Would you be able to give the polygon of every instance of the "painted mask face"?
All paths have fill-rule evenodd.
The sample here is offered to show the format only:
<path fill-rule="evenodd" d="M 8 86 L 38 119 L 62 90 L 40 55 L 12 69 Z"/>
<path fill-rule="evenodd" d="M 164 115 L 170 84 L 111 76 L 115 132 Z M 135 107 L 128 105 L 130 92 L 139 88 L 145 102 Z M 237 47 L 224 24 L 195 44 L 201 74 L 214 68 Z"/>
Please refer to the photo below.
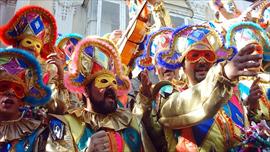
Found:
<path fill-rule="evenodd" d="M 115 89 L 117 89 L 117 82 L 114 76 L 109 74 L 104 74 L 97 76 L 95 79 L 95 87 L 97 87 L 99 89 L 108 88 L 106 87 L 111 86 Z"/>
<path fill-rule="evenodd" d="M 19 47 L 28 51 L 36 56 L 36 57 L 39 56 L 39 55 L 41 51 L 43 46 L 41 41 L 37 38 L 33 36 L 29 35 L 30 36 L 27 36 L 23 39 L 21 41 L 19 45 Z"/>

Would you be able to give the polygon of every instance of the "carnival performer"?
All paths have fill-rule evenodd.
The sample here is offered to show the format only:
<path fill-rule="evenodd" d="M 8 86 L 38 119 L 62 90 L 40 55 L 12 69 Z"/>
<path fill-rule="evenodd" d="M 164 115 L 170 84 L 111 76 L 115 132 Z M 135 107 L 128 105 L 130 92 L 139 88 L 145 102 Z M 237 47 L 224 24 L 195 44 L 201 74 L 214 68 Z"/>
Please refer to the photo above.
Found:
<path fill-rule="evenodd" d="M 257 77 L 240 77 L 239 90 L 240 90 L 242 99 L 244 100 L 247 107 L 249 113 L 249 117 L 250 121 L 259 122 L 262 120 L 269 122 L 270 116 L 269 109 L 270 111 L 269 98 L 269 91 L 270 85 L 269 80 L 269 73 L 264 71 L 262 67 L 262 61 L 269 62 L 270 42 L 268 37 L 266 34 L 265 30 L 258 25 L 252 22 L 240 22 L 231 26 L 226 36 L 226 45 L 235 47 L 239 50 L 248 44 L 255 44 L 259 46 L 253 54 L 263 55 L 263 59 L 259 61 L 260 65 L 258 68 L 249 69 L 258 73 Z"/>
<path fill-rule="evenodd" d="M 173 52 L 175 53 L 173 57 L 164 55 L 165 54 L 170 54 L 171 48 L 170 50 L 170 45 L 172 34 L 174 30 L 173 28 L 168 28 L 164 27 L 148 35 L 148 37 L 146 41 L 145 51 L 143 55 L 137 59 L 137 65 L 143 70 L 152 71 L 150 70 L 155 70 L 156 75 L 158 75 L 159 80 L 166 80 L 171 81 L 177 79 L 178 79 L 178 75 L 180 66 L 180 62 L 177 61 L 178 58 L 179 60 L 180 54 Z"/>
<path fill-rule="evenodd" d="M 122 69 L 116 46 L 112 42 L 106 39 L 98 37 L 87 37 L 79 42 L 76 46 L 70 63 L 68 66 L 68 71 L 65 76 L 65 85 L 70 91 L 84 94 L 83 102 L 85 103 L 83 107 L 70 110 L 68 114 L 63 116 L 59 115 L 50 115 L 55 119 L 51 119 L 51 121 L 59 122 L 63 127 L 68 126 L 70 129 L 78 151 L 152 151 L 154 150 L 150 141 L 139 119 L 133 115 L 127 110 L 122 108 L 118 108 L 117 105 L 118 100 L 116 96 L 118 89 L 122 90 L 130 85 L 129 80 L 122 77 Z M 97 139 L 90 140 L 92 135 L 97 132 L 99 134 Z M 51 146 L 57 146 L 56 141 L 52 139 Z M 95 144 L 92 146 L 88 147 L 91 143 Z"/>
<path fill-rule="evenodd" d="M 45 129 L 41 120 L 37 120 L 31 115 L 27 115 L 29 108 L 29 106 L 33 107 L 43 105 L 49 101 L 51 97 L 51 92 L 50 88 L 43 83 L 41 66 L 40 65 L 33 55 L 23 50 L 14 48 L 8 49 L 0 49 L 0 61 L 1 59 L 0 68 L 0 151 L 6 152 L 17 151 L 23 152 L 38 151 L 44 151 L 47 135 L 48 134 L 44 133 Z"/>
<path fill-rule="evenodd" d="M 243 127 L 248 124 L 245 112 L 236 87 L 232 91 L 232 96 L 220 109 L 215 116 L 200 123 L 183 129 L 173 131 L 174 136 L 178 139 L 178 143 L 176 147 L 177 151 L 209 151 L 213 150 L 226 151 L 235 144 L 241 141 L 240 134 L 241 136 L 241 130 L 237 127 L 239 126 Z M 173 37 L 172 48 L 174 48 L 182 54 L 181 59 L 184 71 L 188 79 L 188 88 L 196 85 L 205 79 L 208 73 L 210 68 L 220 61 L 231 59 L 235 53 L 234 49 L 225 49 L 222 36 L 209 27 L 200 25 L 196 26 L 189 26 L 183 29 L 176 30 Z M 200 137 L 197 136 L 199 133 Z"/>
<path fill-rule="evenodd" d="M 57 28 L 56 21 L 53 15 L 47 10 L 41 7 L 37 6 L 30 5 L 21 8 L 17 11 L 13 17 L 7 24 L 0 27 L 0 39 L 4 44 L 8 46 L 10 45 L 14 48 L 20 48 L 25 50 L 33 54 L 38 60 L 42 66 L 42 70 L 44 74 L 43 79 L 44 83 L 49 85 L 53 91 L 52 98 L 51 102 L 48 103 L 47 107 L 50 112 L 58 113 L 58 114 L 66 112 L 69 106 L 70 100 L 69 96 L 67 96 L 67 91 L 63 83 L 64 71 L 64 62 L 60 60 L 59 52 L 57 55 L 57 51 L 55 47 L 55 43 L 57 38 Z"/>
<path fill-rule="evenodd" d="M 256 72 L 246 71 L 242 70 L 245 68 L 258 66 L 258 61 L 262 56 L 249 55 L 254 51 L 254 46 L 247 46 L 237 54 L 235 58 L 231 61 L 223 62 L 213 66 L 216 61 L 221 61 L 221 59 L 227 59 L 232 56 L 233 50 L 229 51 L 222 49 L 222 41 L 218 34 L 212 29 L 206 26 L 200 25 L 194 25 L 180 28 L 175 30 L 172 45 L 172 49 L 179 51 L 182 55 L 180 59 L 189 82 L 187 89 L 180 92 L 171 85 L 165 85 L 159 89 L 159 100 L 157 101 L 158 109 L 158 123 L 162 125 L 167 143 L 167 151 L 204 151 L 208 151 L 214 148 L 223 149 L 226 151 L 227 145 L 233 144 L 233 141 L 237 141 L 237 129 L 233 124 L 244 125 L 245 120 L 243 111 L 237 97 L 233 94 L 235 86 L 238 83 L 237 78 L 241 75 L 256 75 Z M 154 97 L 148 96 L 148 99 L 141 91 L 140 97 L 141 103 L 149 109 L 151 101 Z M 140 90 L 148 90 L 150 93 L 149 81 L 145 75 L 142 87 L 149 87 Z M 234 107 L 233 115 L 227 115 L 225 110 L 229 108 Z M 226 128 L 231 124 L 229 132 L 225 132 Z M 245 54 L 243 52 L 249 49 L 249 53 Z M 255 60 L 254 64 L 246 62 Z M 224 130 L 219 130 L 218 125 L 222 127 Z M 238 64 L 239 60 L 246 64 Z M 221 136 L 227 134 L 229 138 Z M 220 125 L 215 119 L 221 121 Z M 219 108 L 223 106 L 221 111 Z M 200 137 L 196 135 L 200 133 Z M 224 125 L 222 122 L 226 122 Z"/>
<path fill-rule="evenodd" d="M 64 71 L 68 71 L 67 66 L 71 61 L 70 60 L 73 53 L 75 49 L 75 47 L 83 37 L 83 36 L 80 35 L 76 33 L 72 33 L 68 34 L 60 35 L 57 39 L 55 46 L 56 47 L 55 51 L 58 58 L 63 67 Z M 82 106 L 82 95 L 77 93 L 71 92 L 66 89 L 62 89 L 62 91 L 58 92 L 64 94 L 59 96 L 65 97 L 63 98 L 59 98 L 62 100 L 67 101 L 65 102 L 67 109 L 70 109 Z M 57 108 L 60 110 L 59 108 L 62 108 L 62 106 L 51 106 L 51 108 L 49 109 Z M 60 104 L 64 102 L 59 101 L 58 103 Z M 56 109 L 52 110 L 55 111 L 59 111 Z"/>
<path fill-rule="evenodd" d="M 172 84 L 167 81 L 174 83 L 177 89 L 178 88 L 176 83 L 178 79 L 178 75 L 180 66 L 179 58 L 180 54 L 176 53 L 172 56 L 170 52 L 171 51 L 170 46 L 171 38 L 174 30 L 175 29 L 171 28 L 164 27 L 148 35 L 146 42 L 145 51 L 143 55 L 136 60 L 137 64 L 142 71 L 140 74 L 140 76 L 148 75 L 148 72 L 155 71 L 155 73 L 158 77 L 160 82 L 161 81 L 165 83 L 160 83 L 156 86 L 155 91 L 160 86 L 167 84 Z M 157 151 L 167 151 L 167 146 L 164 134 L 162 128 L 159 123 L 152 124 L 152 122 L 157 122 L 157 110 L 156 112 L 157 103 L 153 99 L 152 106 L 152 111 L 146 110 L 143 104 L 139 103 L 140 99 L 138 99 L 133 109 L 133 113 L 141 117 L 146 127 L 146 129 Z M 151 92 L 146 92 L 149 90 L 141 90 L 141 93 L 147 96 L 151 96 Z M 149 122 L 148 118 L 143 117 L 143 115 L 151 115 L 150 119 L 154 119 Z M 151 82 L 149 85 L 155 86 Z M 139 98 L 141 96 L 136 97 Z"/>
<path fill-rule="evenodd" d="M 262 1 L 255 2 L 255 7 L 250 10 L 249 13 L 249 14 L 245 21 L 250 21 L 259 24 L 265 31 L 265 32 L 270 39 L 269 30 L 270 32 L 270 2 L 264 0 Z M 264 59 L 262 63 L 262 66 L 265 71 L 269 72 L 270 62 Z"/>
<path fill-rule="evenodd" d="M 48 11 L 42 7 L 29 5 L 21 8 L 15 14 L 9 21 L 7 24 L 0 27 L 0 39 L 2 43 L 8 46 L 12 46 L 14 48 L 20 48 L 25 50 L 33 54 L 38 60 L 42 65 L 43 70 L 46 78 L 44 78 L 45 83 L 48 83 L 48 75 L 54 74 L 48 72 L 47 65 L 46 61 L 49 54 L 54 53 L 54 46 L 56 41 L 57 35 L 57 30 L 56 21 L 53 15 Z"/>

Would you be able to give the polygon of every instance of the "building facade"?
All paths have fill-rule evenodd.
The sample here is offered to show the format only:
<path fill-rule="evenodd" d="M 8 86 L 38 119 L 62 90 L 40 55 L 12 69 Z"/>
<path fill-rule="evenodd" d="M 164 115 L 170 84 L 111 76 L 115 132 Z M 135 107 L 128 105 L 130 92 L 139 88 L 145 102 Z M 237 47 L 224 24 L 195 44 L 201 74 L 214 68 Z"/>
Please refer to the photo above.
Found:
<path fill-rule="evenodd" d="M 127 26 L 129 19 L 128 13 L 128 9 L 124 1 L 125 0 L 0 0 L 0 25 L 1 25 L 7 22 L 9 18 L 13 15 L 14 11 L 25 5 L 38 5 L 46 8 L 54 14 L 57 20 L 58 30 L 59 33 L 62 34 L 74 32 L 85 36 L 88 35 L 103 35 L 112 31 L 118 29 L 124 30 Z M 165 6 L 170 14 L 173 26 L 180 26 L 184 24 L 196 24 L 200 23 L 205 22 L 214 18 L 214 14 L 212 10 L 209 5 L 208 0 L 164 0 Z M 237 5 L 241 8 L 239 9 L 247 7 L 249 3 L 242 0 L 236 0 L 236 4 L 237 3 L 242 5 Z"/>

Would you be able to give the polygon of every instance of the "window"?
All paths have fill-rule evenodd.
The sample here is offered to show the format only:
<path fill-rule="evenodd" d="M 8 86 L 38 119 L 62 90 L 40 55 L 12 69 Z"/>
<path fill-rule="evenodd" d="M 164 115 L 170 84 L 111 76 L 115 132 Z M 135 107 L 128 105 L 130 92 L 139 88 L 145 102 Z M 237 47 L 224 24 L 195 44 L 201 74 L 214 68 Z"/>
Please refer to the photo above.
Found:
<path fill-rule="evenodd" d="M 177 27 L 185 25 L 185 21 L 184 17 L 174 13 L 170 13 L 171 19 L 171 23 L 173 27 Z"/>
<path fill-rule="evenodd" d="M 120 25 L 120 6 L 119 4 L 106 1 L 103 1 L 102 5 L 101 22 L 100 27 L 101 25 L 100 31 L 100 35 L 104 35 L 104 34 L 112 32 L 114 30 L 119 29 Z"/>

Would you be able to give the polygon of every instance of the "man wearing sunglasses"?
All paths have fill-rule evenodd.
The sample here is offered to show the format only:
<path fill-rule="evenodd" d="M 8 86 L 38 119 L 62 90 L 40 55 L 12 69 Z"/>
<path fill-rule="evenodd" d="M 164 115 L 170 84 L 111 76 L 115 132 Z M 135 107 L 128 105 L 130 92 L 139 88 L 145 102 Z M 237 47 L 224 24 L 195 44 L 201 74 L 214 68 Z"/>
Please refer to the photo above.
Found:
<path fill-rule="evenodd" d="M 194 25 L 174 30 L 172 45 L 172 49 L 181 53 L 180 59 L 185 73 L 188 79 L 188 89 L 184 90 L 180 92 L 168 84 L 160 88 L 158 101 L 159 109 L 157 114 L 159 118 L 158 123 L 162 124 L 168 147 L 168 151 L 209 151 L 214 150 L 218 151 L 225 150 L 238 141 L 238 135 L 236 124 L 240 126 L 244 126 L 245 121 L 242 107 L 237 98 L 233 93 L 236 85 L 238 81 L 237 78 L 242 75 L 256 75 L 256 72 L 243 70 L 252 67 L 258 67 L 258 60 L 262 57 L 255 55 L 249 55 L 254 51 L 256 47 L 252 45 L 244 47 L 235 57 L 232 61 L 223 62 L 215 65 L 218 60 L 230 58 L 231 51 L 222 49 L 223 44 L 218 34 L 211 28 L 201 25 Z M 147 76 L 142 76 L 143 81 L 147 84 Z M 143 102 L 147 105 L 149 100 L 145 98 Z M 248 61 L 255 61 L 251 63 Z M 231 115 L 228 114 L 229 110 Z M 147 85 L 142 86 L 146 87 Z"/>
<path fill-rule="evenodd" d="M 26 115 L 27 111 L 26 106 L 36 106 L 46 104 L 49 100 L 51 95 L 51 91 L 48 87 L 43 84 L 40 64 L 38 62 L 31 54 L 22 50 L 16 49 L 0 49 L 0 60 L 2 61 L 0 64 L 0 151 L 8 152 L 13 151 L 44 151 L 43 139 L 47 136 L 41 132 L 45 131 L 42 126 L 42 122 L 34 118 L 30 115 Z"/>

